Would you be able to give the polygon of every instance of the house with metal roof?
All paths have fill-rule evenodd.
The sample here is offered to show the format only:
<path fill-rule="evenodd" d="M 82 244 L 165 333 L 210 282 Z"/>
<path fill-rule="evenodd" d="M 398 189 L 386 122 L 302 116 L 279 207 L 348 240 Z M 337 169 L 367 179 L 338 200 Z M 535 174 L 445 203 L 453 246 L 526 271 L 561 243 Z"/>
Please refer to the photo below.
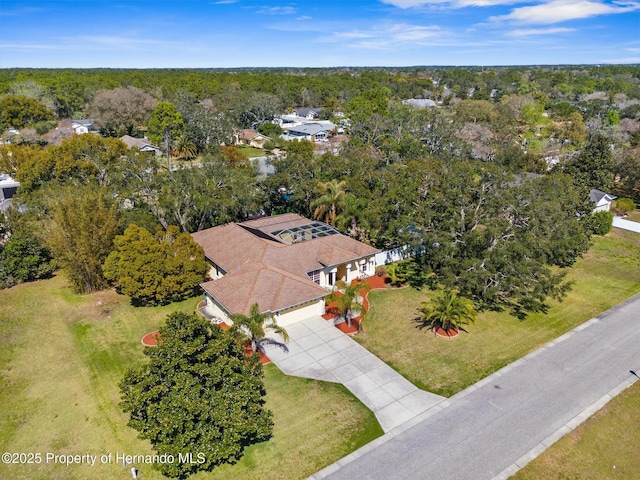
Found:
<path fill-rule="evenodd" d="M 207 316 L 230 324 L 229 315 L 237 313 L 248 314 L 252 304 L 257 303 L 262 312 L 272 312 L 279 325 L 289 325 L 299 320 L 324 313 L 324 299 L 334 287 L 337 280 L 342 280 L 348 283 L 355 279 L 374 275 L 376 265 L 375 254 L 380 251 L 343 234 L 329 225 L 290 213 L 238 223 L 232 223 L 193 233 L 192 238 L 204 248 L 205 256 L 211 267 L 209 274 L 210 280 L 201 285 L 205 293 L 206 304 L 202 310 Z"/>
<path fill-rule="evenodd" d="M 291 126 L 282 125 L 285 132 L 282 136 L 285 140 L 291 141 L 295 140 L 297 141 L 306 140 L 314 142 L 325 142 L 330 134 L 337 131 L 336 125 L 328 121 L 319 121 L 317 122 L 312 122 Z"/>

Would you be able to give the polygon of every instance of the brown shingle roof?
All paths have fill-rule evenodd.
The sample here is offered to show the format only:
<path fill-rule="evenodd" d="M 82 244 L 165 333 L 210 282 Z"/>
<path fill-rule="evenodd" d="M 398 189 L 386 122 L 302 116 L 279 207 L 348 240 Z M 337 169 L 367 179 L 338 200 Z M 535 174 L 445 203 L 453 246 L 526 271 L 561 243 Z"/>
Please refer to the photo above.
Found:
<path fill-rule="evenodd" d="M 269 311 L 274 312 L 303 303 L 322 298 L 327 295 L 327 291 L 309 280 L 303 279 L 282 270 L 264 264 L 260 264 L 251 269 L 245 269 L 241 272 L 230 275 L 226 275 L 220 279 L 207 282 L 202 284 L 203 288 L 228 310 L 233 313 L 249 314 L 252 303 L 258 303 L 262 312 Z"/>
<path fill-rule="evenodd" d="M 237 224 L 228 224 L 193 233 L 193 239 L 203 247 L 206 257 L 227 272 L 224 277 L 202 284 L 203 288 L 232 313 L 248 313 L 252 303 L 258 303 L 262 311 L 276 311 L 320 298 L 326 294 L 325 290 L 314 283 L 307 276 L 308 272 L 343 263 L 377 253 L 378 250 L 341 234 L 335 234 L 287 245 L 269 234 L 274 231 L 308 224 L 313 222 L 297 214 L 284 214 L 271 217 L 266 217 Z"/>

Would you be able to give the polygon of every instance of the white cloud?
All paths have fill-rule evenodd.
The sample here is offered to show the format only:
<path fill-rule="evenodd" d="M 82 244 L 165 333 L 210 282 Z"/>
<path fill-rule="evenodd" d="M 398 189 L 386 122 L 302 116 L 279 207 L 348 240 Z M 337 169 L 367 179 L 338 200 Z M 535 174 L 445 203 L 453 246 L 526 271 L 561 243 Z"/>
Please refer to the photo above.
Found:
<path fill-rule="evenodd" d="M 296 20 L 303 21 L 307 21 L 312 19 L 312 17 L 310 16 L 304 15 L 296 18 Z"/>
<path fill-rule="evenodd" d="M 640 63 L 640 56 L 635 56 L 637 57 L 625 57 L 612 59 L 608 59 L 601 62 L 599 63 L 614 64 L 635 64 Z"/>
<path fill-rule="evenodd" d="M 553 24 L 571 20 L 588 18 L 593 16 L 613 14 L 626 13 L 640 9 L 640 3 L 636 2 L 630 2 L 623 4 L 607 4 L 596 1 L 588 0 L 552 0 L 549 2 L 538 5 L 521 7 L 515 8 L 510 14 L 506 15 L 490 17 L 490 21 L 513 21 L 526 24 Z"/>
<path fill-rule="evenodd" d="M 332 36 L 327 41 L 342 43 L 349 47 L 375 49 L 390 49 L 405 46 L 414 46 L 430 44 L 433 39 L 439 39 L 447 33 L 437 26 L 428 26 L 404 24 L 393 24 L 375 27 L 370 29 L 339 32 L 334 32 Z"/>
<path fill-rule="evenodd" d="M 479 7 L 487 7 L 501 5 L 509 5 L 517 3 L 522 3 L 522 0 L 425 0 L 379 0 L 384 3 L 403 9 L 423 7 L 436 5 L 441 6 L 445 4 L 452 8 L 459 8 L 472 6 Z"/>
<path fill-rule="evenodd" d="M 0 9 L 0 17 L 4 16 L 9 17 L 14 17 L 27 15 L 34 14 L 38 14 L 46 11 L 46 8 L 34 7 L 22 7 L 14 9 Z"/>
<path fill-rule="evenodd" d="M 446 3 L 448 0 L 443 0 L 439 2 L 438 0 L 424 1 L 426 0 L 381 0 L 381 2 L 387 4 L 400 8 L 405 9 L 423 6 L 435 3 Z"/>
<path fill-rule="evenodd" d="M 275 7 L 263 7 L 256 12 L 261 14 L 278 15 L 291 15 L 296 13 L 296 8 L 289 6 L 281 7 L 283 6 L 277 6 Z"/>
<path fill-rule="evenodd" d="M 20 43 L 4 44 L 0 43 L 0 49 L 6 49 L 7 51 L 12 50 L 52 50 L 58 48 L 57 46 L 50 44 L 30 44 L 26 43 L 22 44 Z"/>
<path fill-rule="evenodd" d="M 145 45 L 169 45 L 171 42 L 162 41 L 144 38 L 144 39 L 127 36 L 113 36 L 83 35 L 70 37 L 61 37 L 59 38 L 79 43 L 92 44 L 98 46 L 114 47 L 113 46 L 121 47 Z"/>
<path fill-rule="evenodd" d="M 238 2 L 238 0 L 218 0 L 220 1 L 210 2 L 210 4 L 215 5 L 221 5 L 234 4 Z"/>
<path fill-rule="evenodd" d="M 572 32 L 576 30 L 572 28 L 541 28 L 539 29 L 519 29 L 511 31 L 506 33 L 507 36 L 522 37 L 528 36 L 545 35 L 549 35 L 554 34 Z"/>

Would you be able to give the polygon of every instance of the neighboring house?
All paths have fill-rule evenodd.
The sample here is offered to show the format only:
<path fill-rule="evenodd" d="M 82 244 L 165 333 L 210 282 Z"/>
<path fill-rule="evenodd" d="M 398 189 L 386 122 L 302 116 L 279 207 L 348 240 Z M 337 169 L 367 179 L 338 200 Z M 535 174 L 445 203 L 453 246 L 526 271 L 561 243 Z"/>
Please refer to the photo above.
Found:
<path fill-rule="evenodd" d="M 79 135 L 83 134 L 96 132 L 94 125 L 94 120 L 71 120 L 72 127 L 75 134 Z"/>
<path fill-rule="evenodd" d="M 294 126 L 283 126 L 285 133 L 281 136 L 286 140 L 291 141 L 295 140 L 297 141 L 306 140 L 314 142 L 322 142 L 327 140 L 329 134 L 337 132 L 337 127 L 333 123 L 326 121 L 321 122 L 316 122 L 306 123 Z"/>
<path fill-rule="evenodd" d="M 298 108 L 293 110 L 293 111 L 297 117 L 306 119 L 307 120 L 312 120 L 319 119 L 321 113 L 324 108 Z"/>
<path fill-rule="evenodd" d="M 295 126 L 319 119 L 322 108 L 298 108 L 287 114 L 279 115 L 274 118 L 274 122 L 284 128 L 288 126 Z"/>
<path fill-rule="evenodd" d="M 592 189 L 590 192 L 590 199 L 595 205 L 593 212 L 606 211 L 610 211 L 612 201 L 617 197 L 606 193 L 596 189 Z"/>
<path fill-rule="evenodd" d="M 428 99 L 417 99 L 413 98 L 411 99 L 402 100 L 402 104 L 411 106 L 415 108 L 432 108 L 437 106 L 436 102 L 432 100 Z"/>
<path fill-rule="evenodd" d="M 202 284 L 206 302 L 205 312 L 210 316 L 231 323 L 228 315 L 237 313 L 248 314 L 252 304 L 258 303 L 262 312 L 272 312 L 279 325 L 288 325 L 299 320 L 324 313 L 324 298 L 339 279 L 349 283 L 353 279 L 375 275 L 375 255 L 378 250 L 342 234 L 327 224 L 290 213 L 238 223 L 232 223 L 193 233 L 192 238 L 203 247 L 205 255 L 211 266 L 209 275 L 212 280 Z"/>
<path fill-rule="evenodd" d="M 132 137 L 128 135 L 125 135 L 119 138 L 128 148 L 132 148 L 136 147 L 142 152 L 152 152 L 156 155 L 161 155 L 162 151 L 157 147 L 151 144 L 149 140 L 145 138 L 138 138 Z"/>
<path fill-rule="evenodd" d="M 257 148 L 264 148 L 264 144 L 272 138 L 267 136 L 260 133 L 253 129 L 244 129 L 235 135 L 237 145 L 246 145 Z"/>
<path fill-rule="evenodd" d="M 20 183 L 16 181 L 10 176 L 6 174 L 0 174 L 0 212 L 5 213 L 10 206 L 12 206 L 12 198 L 16 193 Z"/>

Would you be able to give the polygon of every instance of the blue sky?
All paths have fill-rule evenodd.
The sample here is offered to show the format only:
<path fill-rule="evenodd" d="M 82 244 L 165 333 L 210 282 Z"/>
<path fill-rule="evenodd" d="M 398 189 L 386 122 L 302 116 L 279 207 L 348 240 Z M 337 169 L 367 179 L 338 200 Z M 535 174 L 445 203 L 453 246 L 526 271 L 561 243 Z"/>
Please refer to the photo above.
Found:
<path fill-rule="evenodd" d="M 172 1 L 136 0 L 82 0 L 30 1 L 0 0 L 0 67 L 66 67 L 179 68 L 381 66 L 445 65 L 502 65 L 640 63 L 640 0 L 299 0 L 295 2 L 276 0 L 176 0 Z"/>

